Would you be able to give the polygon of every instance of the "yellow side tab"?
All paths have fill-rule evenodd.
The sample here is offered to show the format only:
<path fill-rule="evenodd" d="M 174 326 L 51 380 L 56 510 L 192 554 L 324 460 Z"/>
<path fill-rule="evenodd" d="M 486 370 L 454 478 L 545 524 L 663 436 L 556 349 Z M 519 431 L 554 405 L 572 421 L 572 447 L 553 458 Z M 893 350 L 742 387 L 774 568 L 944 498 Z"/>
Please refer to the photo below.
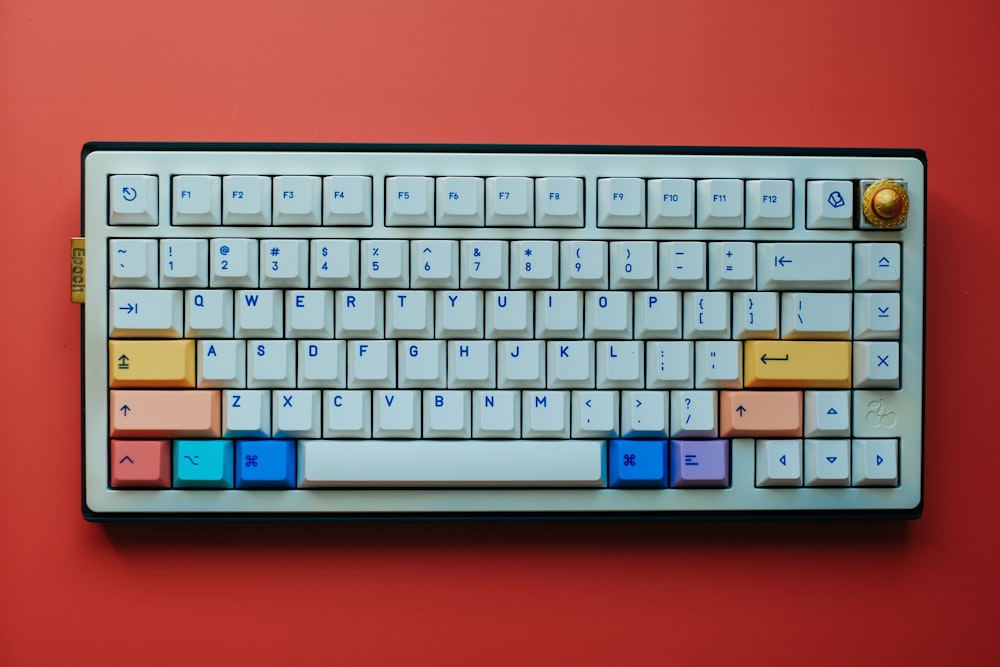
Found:
<path fill-rule="evenodd" d="M 851 341 L 799 341 L 761 340 L 745 342 L 744 357 L 744 383 L 746 387 L 760 387 L 851 388 Z"/>
<path fill-rule="evenodd" d="M 110 340 L 109 345 L 109 383 L 111 387 L 178 387 L 193 388 L 195 384 L 195 340 L 169 340 L 163 341 L 141 340 Z"/>
<path fill-rule="evenodd" d="M 81 237 L 73 237 L 71 240 L 71 302 L 83 304 L 86 299 L 86 261 L 85 238 Z"/>

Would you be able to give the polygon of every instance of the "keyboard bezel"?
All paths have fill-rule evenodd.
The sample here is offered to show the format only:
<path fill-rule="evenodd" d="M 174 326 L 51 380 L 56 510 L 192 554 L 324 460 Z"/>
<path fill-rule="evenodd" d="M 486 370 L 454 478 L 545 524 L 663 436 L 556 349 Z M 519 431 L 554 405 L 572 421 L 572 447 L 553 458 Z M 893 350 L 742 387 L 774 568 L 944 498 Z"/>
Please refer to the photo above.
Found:
<path fill-rule="evenodd" d="M 81 223 L 90 261 L 87 301 L 81 312 L 82 501 L 84 517 L 94 521 L 143 520 L 432 519 L 703 518 L 918 518 L 923 509 L 924 337 L 926 220 L 926 155 L 919 149 L 897 149 L 504 145 L 91 142 L 82 150 Z M 918 438 L 920 449 L 900 454 L 901 486 L 892 489 L 850 488 L 853 503 L 843 503 L 844 489 L 748 489 L 749 495 L 801 494 L 795 503 L 755 502 L 742 509 L 732 503 L 732 490 L 525 489 L 461 489 L 240 491 L 118 490 L 107 487 L 107 238 L 194 238 L 203 227 L 170 226 L 169 175 L 181 173 L 314 174 L 373 175 L 373 227 L 211 227 L 212 236 L 267 238 L 465 238 L 469 228 L 422 227 L 384 228 L 384 175 L 579 176 L 585 177 L 585 228 L 472 228 L 492 239 L 574 239 L 639 240 L 712 240 L 797 241 L 805 231 L 804 182 L 808 179 L 906 178 L 912 199 L 907 226 L 903 231 L 808 230 L 809 241 L 897 241 L 901 243 L 904 299 L 902 337 L 919 337 L 919 358 L 901 363 L 908 411 L 919 402 L 920 420 L 905 427 L 907 439 Z M 790 178 L 795 181 L 794 230 L 596 228 L 596 177 L 601 176 L 701 178 Z M 160 224 L 155 227 L 107 226 L 107 176 L 113 173 L 155 173 L 160 176 Z M 328 161 L 378 165 L 392 157 L 392 167 L 380 170 L 322 169 Z M 687 501 L 650 508 L 650 499 L 697 493 L 697 509 Z M 194 153 L 206 168 L 171 171 L 171 164 L 191 159 Z M 99 399 L 87 409 L 88 390 Z M 753 467 L 752 452 L 740 464 Z M 767 169 L 739 168 L 756 162 Z M 917 387 L 912 380 L 914 366 L 919 369 Z M 869 173 L 858 169 L 883 164 Z M 901 350 L 914 351 L 912 339 Z M 732 468 L 738 466 L 734 442 Z"/>

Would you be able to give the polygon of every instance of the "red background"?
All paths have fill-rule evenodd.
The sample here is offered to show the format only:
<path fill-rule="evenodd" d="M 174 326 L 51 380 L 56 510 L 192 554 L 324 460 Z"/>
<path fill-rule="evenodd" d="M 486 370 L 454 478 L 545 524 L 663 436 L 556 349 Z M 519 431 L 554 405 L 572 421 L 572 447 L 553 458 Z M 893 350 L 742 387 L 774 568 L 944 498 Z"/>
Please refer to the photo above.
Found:
<path fill-rule="evenodd" d="M 996 664 L 1000 661 L 1000 539 L 997 528 L 1000 449 L 989 421 L 997 402 L 997 282 L 1000 136 L 1000 6 L 994 0 L 937 2 L 589 2 L 224 1 L 74 2 L 4 0 L 0 5 L 0 266 L 3 436 L 0 442 L 0 663 L 7 665 L 176 664 L 546 663 L 729 664 L 781 663 Z M 69 237 L 79 232 L 79 153 L 86 140 L 485 142 L 922 147 L 928 156 L 926 514 L 917 522 L 158 525 L 104 526 L 85 523 L 80 514 L 79 308 L 69 303 Z"/>

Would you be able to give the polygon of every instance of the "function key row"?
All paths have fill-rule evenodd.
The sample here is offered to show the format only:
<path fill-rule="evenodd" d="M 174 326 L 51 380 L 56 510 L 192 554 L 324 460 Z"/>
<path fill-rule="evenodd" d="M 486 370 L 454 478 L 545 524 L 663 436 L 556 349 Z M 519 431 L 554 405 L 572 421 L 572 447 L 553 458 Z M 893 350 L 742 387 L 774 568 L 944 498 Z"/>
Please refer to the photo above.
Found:
<path fill-rule="evenodd" d="M 373 184 L 371 176 L 339 175 L 334 176 L 180 175 L 171 177 L 171 225 L 373 226 Z M 538 177 L 392 176 L 385 179 L 385 225 L 403 227 L 437 226 L 458 227 L 585 227 L 583 177 Z M 789 180 L 702 179 L 614 177 L 597 179 L 597 226 L 607 228 L 721 228 L 788 229 L 793 228 L 793 182 Z M 149 175 L 111 175 L 109 221 L 112 225 L 158 225 L 158 177 Z M 806 227 L 818 229 L 853 229 L 855 213 L 854 184 L 850 181 L 815 180 L 806 182 Z"/>

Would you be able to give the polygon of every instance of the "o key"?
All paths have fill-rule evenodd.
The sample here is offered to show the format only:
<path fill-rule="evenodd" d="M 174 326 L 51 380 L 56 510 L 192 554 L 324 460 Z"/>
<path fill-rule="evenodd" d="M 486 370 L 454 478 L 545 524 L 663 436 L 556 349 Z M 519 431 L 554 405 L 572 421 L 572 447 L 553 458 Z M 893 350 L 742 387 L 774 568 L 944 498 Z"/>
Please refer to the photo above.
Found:
<path fill-rule="evenodd" d="M 803 395 L 801 391 L 720 391 L 720 436 L 725 438 L 742 437 L 772 437 L 781 436 L 802 437 Z"/>
<path fill-rule="evenodd" d="M 220 391 L 214 390 L 111 390 L 109 394 L 110 412 L 110 433 L 111 437 L 160 438 L 206 437 L 217 438 L 221 435 L 221 402 Z"/>

